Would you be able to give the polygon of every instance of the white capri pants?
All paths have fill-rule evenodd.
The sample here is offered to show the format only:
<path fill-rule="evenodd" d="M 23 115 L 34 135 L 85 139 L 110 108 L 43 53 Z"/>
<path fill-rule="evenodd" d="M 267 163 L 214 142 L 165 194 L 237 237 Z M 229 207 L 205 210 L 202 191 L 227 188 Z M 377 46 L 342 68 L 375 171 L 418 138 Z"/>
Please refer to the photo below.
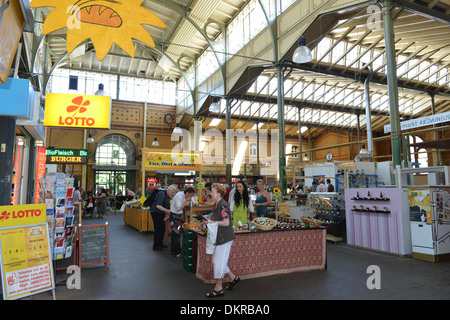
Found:
<path fill-rule="evenodd" d="M 214 271 L 214 279 L 220 279 L 224 278 L 225 274 L 229 272 L 230 271 L 227 265 L 230 252 L 233 241 L 230 241 L 226 243 L 221 245 L 217 245 L 214 252 L 212 256 L 212 260 Z"/>

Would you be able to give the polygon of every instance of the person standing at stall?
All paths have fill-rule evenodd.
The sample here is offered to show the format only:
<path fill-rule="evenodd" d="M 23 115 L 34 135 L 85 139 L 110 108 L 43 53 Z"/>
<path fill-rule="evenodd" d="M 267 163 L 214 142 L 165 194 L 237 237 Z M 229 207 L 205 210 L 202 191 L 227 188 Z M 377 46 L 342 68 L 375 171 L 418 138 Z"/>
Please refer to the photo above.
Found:
<path fill-rule="evenodd" d="M 176 186 L 172 185 L 168 187 L 168 189 L 157 193 L 155 200 L 151 205 L 150 210 L 153 221 L 154 227 L 154 237 L 153 250 L 158 251 L 162 250 L 164 247 L 163 243 L 165 228 L 165 223 L 164 219 L 166 215 L 169 216 L 170 214 L 170 199 L 174 196 L 177 191 Z"/>
<path fill-rule="evenodd" d="M 267 210 L 268 205 L 271 203 L 271 199 L 270 195 L 265 189 L 264 181 L 262 179 L 258 179 L 260 180 L 257 180 L 257 188 L 258 190 L 256 199 L 254 205 L 255 208 L 256 206 L 256 211 L 257 217 L 261 217 L 265 215 Z"/>
<path fill-rule="evenodd" d="M 105 189 L 99 189 L 99 193 L 98 191 L 96 198 L 97 206 L 97 218 L 103 218 L 103 217 L 106 212 L 106 200 L 107 194 Z"/>
<path fill-rule="evenodd" d="M 181 255 L 180 238 L 181 234 L 177 227 L 176 220 L 180 221 L 183 213 L 183 209 L 188 206 L 189 202 L 195 191 L 193 187 L 187 187 L 184 191 L 180 191 L 176 193 L 172 200 L 170 207 L 170 222 L 172 227 L 171 230 L 171 247 L 170 254 L 178 257 Z"/>
<path fill-rule="evenodd" d="M 207 220 L 206 223 L 217 223 L 218 227 L 215 250 L 212 256 L 212 260 L 214 271 L 215 286 L 213 290 L 205 295 L 211 298 L 225 295 L 222 286 L 224 276 L 227 275 L 231 281 L 228 284 L 226 288 L 228 290 L 232 289 L 241 279 L 229 269 L 227 265 L 231 248 L 235 235 L 233 227 L 228 203 L 223 198 L 226 192 L 224 185 L 214 183 L 211 188 L 211 195 L 214 202 L 214 211 L 210 214 L 206 216 Z"/>
<path fill-rule="evenodd" d="M 327 187 L 327 192 L 334 192 L 335 189 L 334 188 L 333 184 L 332 184 L 330 179 L 327 179 L 326 181 L 328 186 Z"/>
<path fill-rule="evenodd" d="M 230 210 L 232 214 L 233 222 L 233 226 L 237 226 L 246 224 L 251 218 L 251 214 L 255 211 L 253 205 L 248 193 L 248 189 L 246 183 L 241 180 L 237 182 L 236 187 L 237 191 L 233 193 L 233 197 L 230 202 Z"/>

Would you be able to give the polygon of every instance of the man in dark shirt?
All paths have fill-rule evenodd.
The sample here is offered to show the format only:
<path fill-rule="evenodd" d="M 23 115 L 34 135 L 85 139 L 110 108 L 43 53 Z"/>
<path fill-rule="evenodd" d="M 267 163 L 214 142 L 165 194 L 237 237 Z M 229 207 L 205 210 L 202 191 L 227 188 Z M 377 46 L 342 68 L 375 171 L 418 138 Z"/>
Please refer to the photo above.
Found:
<path fill-rule="evenodd" d="M 327 179 L 326 181 L 328 185 L 327 190 L 327 192 L 334 192 L 335 189 L 334 188 L 333 184 L 332 184 L 330 179 Z"/>
<path fill-rule="evenodd" d="M 154 228 L 154 239 L 153 250 L 158 251 L 163 249 L 163 243 L 165 228 L 165 216 L 169 217 L 170 213 L 170 199 L 174 196 L 177 191 L 176 185 L 170 185 L 167 190 L 158 193 L 155 200 L 152 204 L 150 208 L 151 215 L 153 220 Z"/>

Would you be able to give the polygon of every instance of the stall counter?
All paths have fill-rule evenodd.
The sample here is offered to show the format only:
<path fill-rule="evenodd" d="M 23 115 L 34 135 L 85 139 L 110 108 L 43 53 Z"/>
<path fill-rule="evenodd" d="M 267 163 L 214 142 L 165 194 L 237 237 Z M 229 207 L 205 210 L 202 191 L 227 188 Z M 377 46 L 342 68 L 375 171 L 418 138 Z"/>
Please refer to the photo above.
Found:
<path fill-rule="evenodd" d="M 147 210 L 130 206 L 126 206 L 124 210 L 124 223 L 136 229 L 141 232 L 152 231 L 154 230 L 153 222 L 150 211 L 151 210 Z"/>
<path fill-rule="evenodd" d="M 274 275 L 305 271 L 320 270 L 326 269 L 327 258 L 326 243 L 326 228 L 320 227 L 318 228 L 289 230 L 279 231 L 267 231 L 244 233 L 236 233 L 236 237 L 232 245 L 229 259 L 228 266 L 233 273 L 239 275 L 241 279 L 248 279 Z M 212 255 L 206 254 L 206 237 L 201 235 L 197 234 L 197 257 L 193 257 L 196 261 L 196 277 L 206 283 L 214 283 L 213 274 Z"/>

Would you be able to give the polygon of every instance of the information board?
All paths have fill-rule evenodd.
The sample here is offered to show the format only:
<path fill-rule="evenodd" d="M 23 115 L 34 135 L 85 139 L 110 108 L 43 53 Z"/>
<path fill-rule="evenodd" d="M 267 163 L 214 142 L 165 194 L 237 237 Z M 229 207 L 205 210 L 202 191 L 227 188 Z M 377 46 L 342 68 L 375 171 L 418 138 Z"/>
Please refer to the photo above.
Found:
<path fill-rule="evenodd" d="M 5 300 L 20 298 L 45 291 L 54 290 L 55 287 L 52 268 L 50 247 L 49 246 L 48 227 L 47 223 L 33 225 L 4 228 L 0 229 L 0 260 L 3 294 Z"/>
<path fill-rule="evenodd" d="M 80 269 L 82 265 L 96 264 L 105 263 L 109 269 L 109 256 L 108 233 L 108 225 L 107 223 L 103 225 L 93 225 L 79 226 L 80 231 L 79 232 L 79 259 Z"/>

